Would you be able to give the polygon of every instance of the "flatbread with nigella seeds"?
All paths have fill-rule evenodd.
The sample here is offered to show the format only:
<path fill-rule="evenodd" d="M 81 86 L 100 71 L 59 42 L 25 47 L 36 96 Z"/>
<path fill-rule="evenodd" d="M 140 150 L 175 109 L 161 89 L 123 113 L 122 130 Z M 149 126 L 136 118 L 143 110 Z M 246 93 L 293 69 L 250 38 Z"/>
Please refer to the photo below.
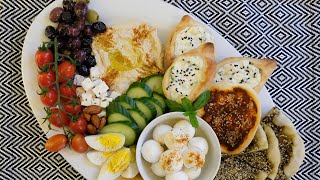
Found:
<path fill-rule="evenodd" d="M 266 134 L 268 142 L 268 149 L 254 152 L 250 153 L 240 154 L 232 156 L 226 156 L 222 157 L 221 164 L 217 176 L 214 178 L 217 180 L 250 180 L 257 179 L 261 180 L 268 179 L 274 179 L 277 173 L 280 162 L 280 152 L 279 147 L 278 140 L 275 134 L 271 128 L 267 125 L 263 125 L 264 130 Z"/>
<path fill-rule="evenodd" d="M 302 139 L 299 135 L 296 129 L 291 121 L 276 107 L 273 107 L 269 112 L 266 117 L 263 118 L 262 122 L 267 125 L 271 127 L 275 133 L 279 142 L 279 146 L 281 157 L 281 161 L 279 166 L 279 170 L 277 174 L 275 179 L 290 179 L 298 170 L 303 161 L 305 153 L 304 144 Z"/>

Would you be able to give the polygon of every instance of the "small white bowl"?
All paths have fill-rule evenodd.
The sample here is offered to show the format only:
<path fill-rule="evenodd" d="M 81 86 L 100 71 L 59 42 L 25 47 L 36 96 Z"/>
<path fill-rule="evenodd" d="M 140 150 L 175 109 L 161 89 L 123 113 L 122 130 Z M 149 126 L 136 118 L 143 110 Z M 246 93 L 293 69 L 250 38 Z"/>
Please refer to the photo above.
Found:
<path fill-rule="evenodd" d="M 158 117 L 148 124 L 143 131 L 140 136 L 138 140 L 136 152 L 136 160 L 139 171 L 141 175 L 144 180 L 163 180 L 164 178 L 159 177 L 154 174 L 151 169 L 151 164 L 146 161 L 142 157 L 141 152 L 141 148 L 144 142 L 148 140 L 152 139 L 153 129 L 159 124 L 166 124 L 172 126 L 179 120 L 184 119 L 189 120 L 189 117 L 184 116 L 182 112 L 171 112 L 173 113 L 168 113 Z M 209 148 L 204 166 L 202 167 L 201 174 L 197 179 L 200 180 L 212 180 L 216 175 L 218 171 L 220 165 L 221 157 L 221 151 L 219 142 L 217 137 L 215 133 L 209 125 L 201 118 L 197 117 L 199 124 L 199 128 L 196 129 L 195 137 L 201 137 L 205 138 L 208 142 Z"/>

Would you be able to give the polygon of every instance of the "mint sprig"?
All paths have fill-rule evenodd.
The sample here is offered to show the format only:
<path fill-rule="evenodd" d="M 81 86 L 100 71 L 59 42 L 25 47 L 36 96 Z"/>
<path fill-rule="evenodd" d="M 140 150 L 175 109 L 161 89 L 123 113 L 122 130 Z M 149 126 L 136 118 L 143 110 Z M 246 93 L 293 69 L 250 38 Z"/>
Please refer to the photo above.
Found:
<path fill-rule="evenodd" d="M 196 113 L 197 110 L 202 108 L 203 107 L 209 102 L 210 98 L 210 91 L 208 90 L 206 91 L 205 91 L 200 95 L 198 97 L 193 103 L 187 98 L 185 97 L 181 99 L 181 104 L 171 100 L 165 100 L 165 102 L 171 112 L 184 112 L 183 115 L 189 117 L 191 125 L 196 128 L 200 127 L 196 116 L 197 112 Z"/>

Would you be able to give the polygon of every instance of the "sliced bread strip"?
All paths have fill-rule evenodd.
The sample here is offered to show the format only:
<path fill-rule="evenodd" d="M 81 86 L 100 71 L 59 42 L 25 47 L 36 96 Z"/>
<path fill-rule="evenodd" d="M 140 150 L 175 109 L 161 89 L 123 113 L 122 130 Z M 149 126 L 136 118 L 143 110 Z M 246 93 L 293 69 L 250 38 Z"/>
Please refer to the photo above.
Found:
<path fill-rule="evenodd" d="M 166 70 L 173 62 L 176 57 L 180 55 L 193 49 L 197 48 L 202 44 L 206 42 L 212 42 L 212 35 L 208 28 L 201 23 L 198 22 L 194 20 L 189 16 L 185 14 L 170 35 L 164 57 L 164 66 Z"/>
<path fill-rule="evenodd" d="M 166 98 L 177 102 L 181 102 L 182 97 L 187 97 L 190 101 L 194 101 L 202 92 L 208 89 L 213 80 L 216 68 L 215 53 L 214 45 L 211 43 L 204 43 L 196 49 L 194 49 L 177 57 L 172 65 L 168 69 L 165 74 L 162 83 L 163 91 Z"/>
<path fill-rule="evenodd" d="M 242 84 L 247 85 L 254 89 L 258 93 L 264 85 L 272 73 L 276 68 L 276 64 L 277 64 L 276 60 L 270 59 L 259 59 L 244 57 L 231 57 L 221 60 L 217 65 L 217 69 L 214 82 L 227 82 L 237 84 Z"/>

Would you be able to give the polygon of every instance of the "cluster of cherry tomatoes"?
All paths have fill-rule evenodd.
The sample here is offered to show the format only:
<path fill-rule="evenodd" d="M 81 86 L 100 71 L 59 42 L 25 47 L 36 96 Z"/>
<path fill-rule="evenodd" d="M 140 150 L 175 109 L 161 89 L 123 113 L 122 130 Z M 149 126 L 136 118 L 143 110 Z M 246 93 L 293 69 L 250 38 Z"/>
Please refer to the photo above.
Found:
<path fill-rule="evenodd" d="M 39 48 L 36 53 L 35 58 L 36 63 L 39 68 L 38 83 L 41 89 L 40 96 L 41 101 L 46 107 L 47 115 L 46 119 L 53 125 L 59 128 L 63 127 L 71 131 L 71 136 L 70 141 L 72 149 L 81 153 L 87 151 L 88 147 L 85 141 L 84 137 L 87 127 L 87 122 L 80 114 L 82 109 L 79 98 L 77 96 L 76 91 L 76 87 L 73 83 L 73 76 L 75 75 L 76 65 L 68 60 L 62 60 L 59 64 L 55 64 L 54 55 L 52 51 L 45 44 Z M 44 147 L 49 151 L 56 152 L 64 148 L 69 141 L 67 136 L 64 134 L 59 134 L 49 138 Z"/>

